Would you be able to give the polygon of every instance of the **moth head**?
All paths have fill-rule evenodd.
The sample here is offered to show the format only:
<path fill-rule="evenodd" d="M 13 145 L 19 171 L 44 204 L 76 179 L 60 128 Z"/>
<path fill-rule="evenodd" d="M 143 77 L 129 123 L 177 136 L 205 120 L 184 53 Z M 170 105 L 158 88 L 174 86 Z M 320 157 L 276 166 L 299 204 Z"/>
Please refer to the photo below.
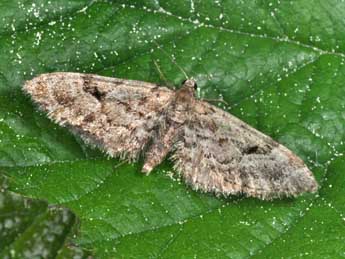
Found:
<path fill-rule="evenodd" d="M 196 97 L 196 93 L 197 85 L 194 79 L 188 79 L 182 82 L 182 86 L 177 92 L 177 99 L 180 100 L 185 103 L 189 103 Z"/>
<path fill-rule="evenodd" d="M 182 87 L 185 88 L 195 91 L 197 90 L 197 84 L 195 80 L 193 79 L 187 79 L 182 82 Z"/>

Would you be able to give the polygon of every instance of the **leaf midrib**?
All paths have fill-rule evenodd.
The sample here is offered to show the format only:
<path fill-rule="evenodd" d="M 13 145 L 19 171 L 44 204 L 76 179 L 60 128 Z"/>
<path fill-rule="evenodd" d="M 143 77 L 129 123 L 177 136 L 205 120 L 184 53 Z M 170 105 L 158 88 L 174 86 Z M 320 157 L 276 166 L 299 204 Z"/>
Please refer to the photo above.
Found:
<path fill-rule="evenodd" d="M 152 11 L 148 9 L 141 8 L 140 12 L 141 11 L 145 13 L 155 14 L 159 13 L 167 16 L 172 17 L 180 21 L 186 22 L 194 26 L 193 30 L 194 29 L 202 27 L 216 29 L 216 30 L 223 31 L 234 34 L 247 36 L 251 38 L 265 39 L 269 39 L 281 43 L 286 42 L 295 45 L 304 47 L 312 50 L 318 52 L 322 55 L 328 54 L 338 56 L 345 57 L 345 53 L 327 50 L 322 49 L 316 46 L 290 39 L 289 37 L 279 37 L 269 36 L 265 33 L 266 34 L 258 34 L 250 32 L 236 30 L 215 25 L 204 21 L 198 26 L 192 20 L 185 17 L 180 16 L 169 11 L 165 11 L 157 10 Z M 44 27 L 50 22 L 55 20 L 57 16 L 58 17 L 70 15 L 75 17 L 80 9 L 87 7 L 91 8 L 91 5 L 95 5 L 97 3 L 92 0 L 87 4 L 78 8 L 75 8 L 65 13 L 61 13 L 58 15 L 52 17 L 48 17 L 43 21 L 36 24 L 37 26 L 28 30 L 26 30 L 22 27 L 15 31 L 17 32 L 22 33 L 30 33 L 30 31 L 40 29 L 38 28 Z M 0 36 L 10 37 L 11 32 L 8 30 L 1 33 L 0 32 Z M 133 8 L 126 6 L 119 10 L 132 10 Z M 112 5 L 114 3 L 106 3 Z"/>
<path fill-rule="evenodd" d="M 285 42 L 290 43 L 294 45 L 301 46 L 312 50 L 318 52 L 322 55 L 327 54 L 345 57 L 345 53 L 341 52 L 337 52 L 328 50 L 325 50 L 313 45 L 290 39 L 288 36 L 284 37 L 278 37 L 270 36 L 262 34 L 258 34 L 250 32 L 241 31 L 214 25 L 215 24 L 208 23 L 204 20 L 198 27 L 212 28 L 215 29 L 239 35 L 242 35 L 250 37 L 250 38 L 269 39 L 280 43 Z M 151 11 L 147 9 L 142 9 L 142 11 L 155 14 L 156 13 L 160 13 L 170 17 L 173 17 L 180 21 L 187 22 L 195 26 L 195 24 L 192 20 L 185 17 L 180 16 L 169 11 L 162 11 L 158 10 L 154 11 Z M 126 7 L 122 9 L 129 9 L 131 8 Z"/>

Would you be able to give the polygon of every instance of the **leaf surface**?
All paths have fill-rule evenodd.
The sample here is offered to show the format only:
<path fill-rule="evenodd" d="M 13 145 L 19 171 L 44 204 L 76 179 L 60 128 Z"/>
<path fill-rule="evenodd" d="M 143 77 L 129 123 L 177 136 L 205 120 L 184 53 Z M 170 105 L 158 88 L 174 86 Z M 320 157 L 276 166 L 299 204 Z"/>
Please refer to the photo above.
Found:
<path fill-rule="evenodd" d="M 31 197 L 45 199 L 48 203 L 70 208 L 80 220 L 80 231 L 74 242 L 91 249 L 100 257 L 156 257 L 243 258 L 247 257 L 266 258 L 308 256 L 312 258 L 345 257 L 344 192 L 344 147 L 345 135 L 344 112 L 345 48 L 344 3 L 340 1 L 222 1 L 142 1 L 90 2 L 61 0 L 59 4 L 43 2 L 34 6 L 28 1 L 22 4 L 6 1 L 0 3 L 6 10 L 1 19 L 0 65 L 0 167 L 9 179 L 9 187 L 12 191 Z M 224 98 L 230 106 L 219 105 L 256 128 L 271 136 L 298 154 L 314 172 L 320 185 L 319 194 L 267 202 L 241 197 L 218 198 L 196 192 L 170 177 L 173 167 L 166 161 L 148 177 L 140 175 L 140 165 L 121 164 L 88 147 L 66 130 L 50 122 L 20 90 L 25 81 L 41 73 L 57 71 L 77 71 L 165 84 L 153 61 L 158 62 L 167 80 L 178 87 L 185 77 L 172 60 L 198 81 L 200 98 Z"/>

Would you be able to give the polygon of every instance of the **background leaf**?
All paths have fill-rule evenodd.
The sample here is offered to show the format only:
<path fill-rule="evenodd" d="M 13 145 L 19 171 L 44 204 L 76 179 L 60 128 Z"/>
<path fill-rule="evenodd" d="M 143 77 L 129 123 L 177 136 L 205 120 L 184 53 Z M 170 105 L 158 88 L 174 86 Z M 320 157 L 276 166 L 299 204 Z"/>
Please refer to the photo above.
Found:
<path fill-rule="evenodd" d="M 315 1 L 308 0 L 284 1 L 148 1 L 90 1 L 26 1 L 22 3 L 0 0 L 1 12 L 0 63 L 0 167 L 9 179 L 9 188 L 13 191 L 27 196 L 46 199 L 48 203 L 70 208 L 80 218 L 80 231 L 74 243 L 94 250 L 99 257 L 159 257 L 242 258 L 246 257 L 265 258 L 290 257 L 332 258 L 345 256 L 344 193 L 344 151 L 345 131 L 344 120 L 345 28 L 344 24 L 345 2 L 335 0 Z M 64 129 L 48 121 L 45 115 L 37 112 L 33 104 L 20 90 L 24 81 L 44 72 L 63 71 L 77 71 L 161 83 L 159 74 L 153 63 L 157 60 L 169 81 L 178 86 L 184 77 L 180 70 L 154 43 L 153 38 L 167 52 L 171 54 L 179 65 L 198 81 L 199 97 L 216 98 L 221 96 L 229 103 L 229 107 L 222 107 L 290 148 L 303 158 L 316 175 L 321 187 L 318 195 L 305 195 L 299 198 L 267 202 L 241 197 L 222 199 L 196 192 L 170 177 L 171 165 L 165 162 L 148 177 L 140 175 L 140 165 L 119 164 L 118 160 L 108 159 L 98 151 L 90 149 Z"/>
<path fill-rule="evenodd" d="M 17 194 L 12 193 L 7 190 L 6 179 L 1 175 L 0 182 L 0 236 L 1 240 L 0 247 L 0 258 L 87 258 L 90 253 L 81 249 L 73 244 L 70 238 L 75 231 L 72 227 L 75 222 L 75 216 L 68 209 L 60 208 L 48 208 L 47 203 L 42 201 L 24 198 Z"/>

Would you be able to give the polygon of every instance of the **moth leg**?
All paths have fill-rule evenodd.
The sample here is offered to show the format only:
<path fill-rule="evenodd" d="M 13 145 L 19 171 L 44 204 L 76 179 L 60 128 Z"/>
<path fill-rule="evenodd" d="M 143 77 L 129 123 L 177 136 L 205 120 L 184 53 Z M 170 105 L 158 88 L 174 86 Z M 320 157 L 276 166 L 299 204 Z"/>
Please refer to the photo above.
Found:
<path fill-rule="evenodd" d="M 218 102 L 228 105 L 230 104 L 228 103 L 224 100 L 222 98 L 216 99 L 207 99 L 203 98 L 202 100 L 201 98 L 201 101 L 212 102 Z"/>

